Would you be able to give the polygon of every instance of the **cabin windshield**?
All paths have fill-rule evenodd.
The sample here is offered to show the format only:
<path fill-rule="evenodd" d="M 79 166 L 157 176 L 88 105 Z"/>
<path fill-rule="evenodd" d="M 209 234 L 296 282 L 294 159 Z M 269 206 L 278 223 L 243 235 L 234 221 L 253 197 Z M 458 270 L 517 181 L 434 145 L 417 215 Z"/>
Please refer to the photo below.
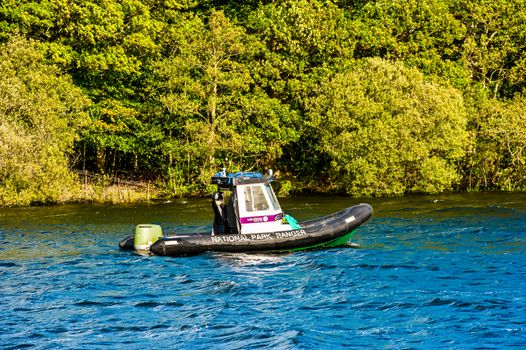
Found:
<path fill-rule="evenodd" d="M 271 204 L 274 210 L 281 210 L 279 203 L 272 188 L 270 184 L 266 184 L 265 186 L 265 190 L 267 191 Z"/>
<path fill-rule="evenodd" d="M 272 211 L 280 210 L 279 204 L 272 189 L 268 183 L 264 185 L 245 186 L 244 189 L 245 207 L 247 212 L 263 211 L 274 210 Z"/>

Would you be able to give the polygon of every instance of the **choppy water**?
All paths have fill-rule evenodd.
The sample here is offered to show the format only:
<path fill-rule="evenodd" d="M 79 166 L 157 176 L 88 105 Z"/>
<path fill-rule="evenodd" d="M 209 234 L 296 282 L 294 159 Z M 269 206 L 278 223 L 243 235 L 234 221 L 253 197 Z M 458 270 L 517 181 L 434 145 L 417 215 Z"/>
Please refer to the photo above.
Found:
<path fill-rule="evenodd" d="M 356 233 L 354 240 L 362 249 L 341 248 L 280 255 L 239 255 L 209 254 L 186 258 L 145 257 L 117 250 L 118 241 L 133 230 L 134 224 L 152 222 L 180 231 L 206 226 L 211 218 L 208 200 L 177 201 L 167 204 L 120 206 L 74 205 L 0 210 L 0 348 L 74 349 L 143 348 L 234 349 L 259 348 L 282 349 L 367 348 L 475 348 L 494 349 L 525 348 L 526 341 L 526 194 L 463 194 L 443 196 L 419 196 L 371 201 L 375 209 L 374 218 Z M 282 206 L 298 219 L 309 219 L 354 204 L 353 199 L 322 196 L 305 196 L 282 200 Z"/>

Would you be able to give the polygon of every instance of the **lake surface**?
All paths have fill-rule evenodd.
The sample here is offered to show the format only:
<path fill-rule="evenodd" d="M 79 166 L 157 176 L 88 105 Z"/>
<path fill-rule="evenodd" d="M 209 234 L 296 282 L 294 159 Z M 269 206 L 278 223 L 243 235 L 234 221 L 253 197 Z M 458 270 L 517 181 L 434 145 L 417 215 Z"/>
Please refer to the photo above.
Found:
<path fill-rule="evenodd" d="M 369 201 L 376 210 L 372 220 L 358 230 L 353 239 L 361 248 L 340 248 L 278 255 L 212 254 L 181 258 L 141 256 L 117 249 L 118 241 L 133 231 L 134 225 L 141 223 L 159 223 L 172 232 L 207 228 L 212 218 L 209 200 L 181 200 L 165 203 L 120 206 L 86 205 L 0 209 L 0 348 L 72 349 L 143 348 L 232 349 L 262 348 L 275 349 L 377 348 L 509 349 L 526 347 L 526 194 L 499 194 L 484 193 L 429 196 L 413 196 Z M 310 195 L 281 199 L 282 207 L 300 221 L 336 211 L 360 201 L 342 197 Z"/>

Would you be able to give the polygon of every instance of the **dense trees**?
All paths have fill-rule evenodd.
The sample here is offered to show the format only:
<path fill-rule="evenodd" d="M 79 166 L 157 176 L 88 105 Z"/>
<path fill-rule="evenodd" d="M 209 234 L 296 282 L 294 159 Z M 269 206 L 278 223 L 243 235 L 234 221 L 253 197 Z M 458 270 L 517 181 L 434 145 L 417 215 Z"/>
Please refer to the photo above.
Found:
<path fill-rule="evenodd" d="M 37 44 L 14 35 L 2 48 L 0 55 L 0 133 L 0 201 L 3 205 L 56 201 L 64 194 L 64 189 L 72 185 L 73 179 L 68 167 L 68 157 L 73 150 L 73 143 L 82 127 L 86 122 L 86 113 L 87 101 L 78 88 L 74 86 L 68 76 L 60 76 L 58 71 L 54 66 L 46 64 Z"/>
<path fill-rule="evenodd" d="M 410 191 L 433 193 L 451 189 L 460 179 L 456 165 L 469 145 L 466 129 L 467 120 L 461 95 L 453 88 L 426 81 L 418 70 L 406 68 L 400 63 L 395 64 L 377 58 L 358 61 L 355 66 L 344 72 L 336 74 L 327 81 L 322 83 L 316 97 L 310 101 L 307 110 L 307 118 L 320 136 L 319 151 L 328 155 L 331 181 L 338 190 L 344 190 L 353 195 L 385 195 L 402 194 Z"/>
<path fill-rule="evenodd" d="M 356 195 L 395 195 L 412 192 L 434 193 L 446 190 L 526 190 L 526 98 L 524 94 L 526 71 L 526 4 L 520 0 L 476 0 L 373 1 L 287 0 L 256 2 L 129 0 L 45 1 L 7 0 L 0 5 L 0 147 L 0 204 L 9 205 L 61 201 L 75 185 L 74 169 L 153 180 L 169 195 L 197 194 L 207 190 L 208 177 L 223 165 L 232 170 L 276 168 L 290 189 L 334 190 Z"/>
<path fill-rule="evenodd" d="M 526 97 L 518 95 L 510 100 L 504 100 L 488 99 L 480 102 L 478 113 L 472 120 L 474 124 L 473 132 L 476 137 L 476 144 L 466 159 L 468 163 L 464 167 L 466 173 L 465 177 L 466 187 L 477 190 L 492 188 L 509 191 L 526 191 Z"/>

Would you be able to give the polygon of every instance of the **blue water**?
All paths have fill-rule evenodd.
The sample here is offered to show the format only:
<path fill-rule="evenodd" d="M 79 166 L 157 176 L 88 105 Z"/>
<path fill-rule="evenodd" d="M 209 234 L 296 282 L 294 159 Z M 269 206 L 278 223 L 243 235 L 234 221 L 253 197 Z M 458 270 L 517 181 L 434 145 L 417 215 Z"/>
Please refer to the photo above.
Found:
<path fill-rule="evenodd" d="M 375 215 L 371 221 L 359 229 L 353 240 L 362 248 L 340 248 L 279 255 L 208 254 L 185 258 L 145 257 L 117 250 L 117 242 L 132 231 L 134 223 L 155 222 L 180 231 L 206 227 L 211 218 L 208 201 L 196 200 L 129 206 L 73 205 L 11 209 L 0 209 L 0 348 L 71 349 L 143 348 L 232 349 L 262 348 L 275 349 L 378 348 L 506 349 L 526 347 L 526 194 L 458 194 L 437 196 L 420 196 L 374 200 Z M 356 202 L 349 198 L 320 196 L 304 196 L 282 200 L 282 206 L 297 219 L 308 219 L 340 209 Z"/>

